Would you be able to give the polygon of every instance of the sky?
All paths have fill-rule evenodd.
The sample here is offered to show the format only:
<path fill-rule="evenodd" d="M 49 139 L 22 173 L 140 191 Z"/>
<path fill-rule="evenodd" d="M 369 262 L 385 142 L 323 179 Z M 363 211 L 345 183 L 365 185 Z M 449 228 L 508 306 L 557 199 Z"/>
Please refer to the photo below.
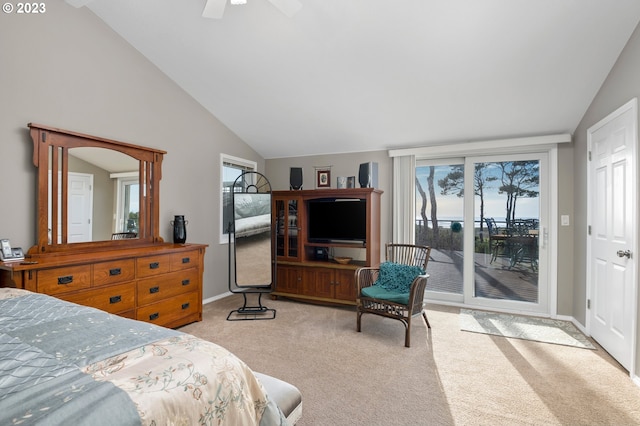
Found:
<path fill-rule="evenodd" d="M 500 170 L 496 163 L 487 163 L 487 175 L 498 177 L 498 180 L 486 183 L 484 196 L 485 210 L 484 217 L 493 217 L 499 222 L 505 220 L 506 212 L 506 194 L 498 194 L 498 188 L 501 184 L 500 179 Z M 464 206 L 462 198 L 454 194 L 448 195 L 441 195 L 442 188 L 438 185 L 438 181 L 444 178 L 451 170 L 451 166 L 435 166 L 434 184 L 436 188 L 439 219 L 462 219 Z M 539 218 L 539 197 L 533 198 L 522 198 L 517 199 L 516 218 Z M 427 180 L 430 166 L 421 166 L 416 168 L 416 176 L 429 198 Z M 419 217 L 422 204 L 422 198 L 416 189 L 416 216 Z M 474 208 L 476 218 L 480 217 L 479 196 L 474 197 L 476 204 Z M 430 205 L 427 205 L 427 214 L 430 215 Z"/>

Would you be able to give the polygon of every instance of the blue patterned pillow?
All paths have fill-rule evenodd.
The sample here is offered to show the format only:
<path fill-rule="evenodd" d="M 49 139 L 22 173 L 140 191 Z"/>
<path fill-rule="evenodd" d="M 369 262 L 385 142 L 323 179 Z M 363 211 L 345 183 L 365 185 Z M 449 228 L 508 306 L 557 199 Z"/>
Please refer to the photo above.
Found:
<path fill-rule="evenodd" d="M 412 266 L 390 262 L 385 262 L 380 265 L 380 269 L 378 278 L 374 285 L 377 285 L 389 291 L 401 293 L 408 293 L 410 290 L 411 284 L 416 277 L 425 273 L 423 269 L 417 266 Z"/>

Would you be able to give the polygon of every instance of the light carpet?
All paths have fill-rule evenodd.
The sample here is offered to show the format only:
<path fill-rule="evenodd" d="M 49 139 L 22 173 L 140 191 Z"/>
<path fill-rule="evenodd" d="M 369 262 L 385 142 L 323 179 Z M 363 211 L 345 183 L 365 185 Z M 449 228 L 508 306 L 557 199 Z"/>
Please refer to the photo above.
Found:
<path fill-rule="evenodd" d="M 252 369 L 286 381 L 299 388 L 303 396 L 303 415 L 297 426 L 386 426 L 391 425 L 492 426 L 640 425 L 640 389 L 629 377 L 629 373 L 595 344 L 597 351 L 461 331 L 459 321 L 460 308 L 427 304 L 427 312 L 432 328 L 428 329 L 420 316 L 412 322 L 411 348 L 404 347 L 404 326 L 397 320 L 364 314 L 361 333 L 356 332 L 356 315 L 354 307 L 334 307 L 301 303 L 281 299 L 264 301 L 269 308 L 277 309 L 277 318 L 267 321 L 226 321 L 228 313 L 242 305 L 242 295 L 236 294 L 205 305 L 202 321 L 185 326 L 181 330 L 222 345 L 240 357 Z"/>
<path fill-rule="evenodd" d="M 589 340 L 570 322 L 550 319 L 474 310 L 460 309 L 460 330 L 466 331 L 534 341 L 590 349 L 596 349 Z"/>

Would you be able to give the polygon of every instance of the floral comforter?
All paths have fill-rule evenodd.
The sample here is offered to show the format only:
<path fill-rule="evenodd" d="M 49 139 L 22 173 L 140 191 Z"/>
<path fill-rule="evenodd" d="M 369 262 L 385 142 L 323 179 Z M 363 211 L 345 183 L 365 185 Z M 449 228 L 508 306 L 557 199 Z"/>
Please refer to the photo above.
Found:
<path fill-rule="evenodd" d="M 0 424 L 93 425 L 285 425 L 284 417 L 273 401 L 268 398 L 263 387 L 246 364 L 222 347 L 181 332 L 119 317 L 94 309 L 73 304 L 50 297 L 21 290 L 0 288 Z"/>

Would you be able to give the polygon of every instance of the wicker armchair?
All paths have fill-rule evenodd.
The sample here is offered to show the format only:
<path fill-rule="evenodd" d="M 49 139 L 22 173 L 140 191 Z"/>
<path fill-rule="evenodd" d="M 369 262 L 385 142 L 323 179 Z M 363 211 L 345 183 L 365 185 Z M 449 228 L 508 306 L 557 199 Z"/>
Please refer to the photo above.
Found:
<path fill-rule="evenodd" d="M 395 302 L 388 300 L 363 296 L 361 292 L 363 288 L 371 286 L 376 282 L 379 274 L 380 268 L 364 267 L 357 269 L 355 278 L 357 289 L 357 331 L 361 333 L 361 318 L 363 314 L 368 313 L 399 320 L 405 325 L 405 346 L 410 347 L 411 320 L 414 315 L 422 314 L 426 322 L 428 328 L 431 328 L 424 307 L 424 292 L 426 287 L 428 274 L 417 276 L 412 283 L 407 304 Z M 421 267 L 425 271 L 429 259 L 431 248 L 426 246 L 420 246 L 404 244 L 395 244 L 387 243 L 385 247 L 386 261 Z"/>

